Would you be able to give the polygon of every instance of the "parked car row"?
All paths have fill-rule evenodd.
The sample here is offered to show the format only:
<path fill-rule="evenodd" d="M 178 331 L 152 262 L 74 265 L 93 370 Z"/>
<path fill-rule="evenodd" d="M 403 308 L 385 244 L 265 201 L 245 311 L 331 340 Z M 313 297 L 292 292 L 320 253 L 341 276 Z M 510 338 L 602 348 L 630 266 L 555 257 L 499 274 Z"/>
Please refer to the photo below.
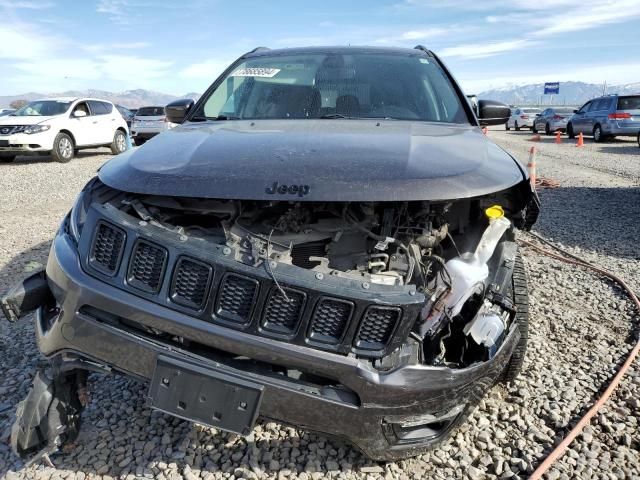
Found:
<path fill-rule="evenodd" d="M 56 161 L 69 162 L 80 149 L 109 146 L 113 154 L 118 154 L 126 150 L 130 144 L 127 137 L 132 136 L 134 142 L 138 145 L 175 125 L 167 121 L 163 106 L 154 106 L 130 109 L 105 100 L 92 98 L 47 98 L 30 102 L 19 109 L 0 109 L 0 163 L 12 162 L 17 155 L 28 155 L 51 154 Z"/>
<path fill-rule="evenodd" d="M 569 138 L 575 138 L 576 134 L 591 135 L 596 143 L 619 136 L 629 136 L 636 137 L 640 148 L 640 94 L 634 95 L 619 95 L 615 94 L 602 96 L 586 102 L 580 109 L 574 109 L 570 107 L 550 107 L 543 110 L 526 107 L 514 107 L 511 111 L 511 116 L 505 126 L 506 130 L 514 129 L 529 128 L 535 133 L 542 132 L 549 135 L 557 131 L 566 132 Z"/>

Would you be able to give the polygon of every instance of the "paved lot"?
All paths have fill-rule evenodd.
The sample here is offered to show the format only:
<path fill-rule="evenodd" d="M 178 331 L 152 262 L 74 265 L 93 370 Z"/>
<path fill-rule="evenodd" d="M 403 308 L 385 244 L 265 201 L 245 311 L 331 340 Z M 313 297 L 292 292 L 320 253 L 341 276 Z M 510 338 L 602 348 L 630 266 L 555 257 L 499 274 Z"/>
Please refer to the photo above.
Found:
<path fill-rule="evenodd" d="M 36 466 L 25 468 L 12 455 L 6 443 L 16 403 L 25 396 L 36 368 L 43 363 L 34 344 L 32 322 L 26 321 L 16 325 L 0 324 L 0 478 L 116 478 L 153 477 L 161 479 L 266 478 L 318 479 L 323 478 L 525 478 L 610 377 L 631 346 L 633 324 L 639 320 L 627 300 L 616 287 L 587 273 L 525 251 L 525 260 L 530 270 L 532 322 L 530 348 L 522 377 L 513 387 L 496 386 L 451 440 L 433 452 L 410 460 L 385 464 L 373 464 L 347 445 L 308 432 L 262 422 L 248 439 L 241 438 L 186 423 L 149 410 L 143 403 L 144 387 L 123 378 L 91 377 L 92 402 L 83 415 L 83 430 L 77 444 L 52 459 L 56 467 Z M 489 136 L 526 164 L 529 147 L 538 147 L 538 174 L 561 181 L 561 188 L 541 191 L 544 210 L 535 231 L 594 262 L 618 272 L 639 291 L 637 272 L 640 267 L 640 150 L 631 139 L 596 145 L 587 138 L 585 148 L 575 148 L 565 137 L 563 145 L 555 145 L 550 137 L 533 144 L 530 132 L 506 132 L 497 128 L 489 130 Z M 104 151 L 84 153 L 66 166 L 46 158 L 22 158 L 14 164 L 0 166 L 0 291 L 4 291 L 17 277 L 45 262 L 50 241 L 64 213 L 69 209 L 79 189 L 110 156 Z M 637 363 L 612 400 L 550 474 L 549 478 L 639 478 L 640 472 L 638 422 L 640 418 L 640 372 Z"/>

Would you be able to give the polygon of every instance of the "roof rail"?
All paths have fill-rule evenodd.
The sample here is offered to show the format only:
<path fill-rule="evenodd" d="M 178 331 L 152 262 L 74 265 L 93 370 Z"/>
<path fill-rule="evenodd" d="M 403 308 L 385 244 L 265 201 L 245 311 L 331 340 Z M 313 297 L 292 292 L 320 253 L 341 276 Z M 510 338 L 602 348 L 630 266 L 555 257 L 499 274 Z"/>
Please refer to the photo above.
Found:
<path fill-rule="evenodd" d="M 268 51 L 271 49 L 267 47 L 264 47 L 260 46 L 255 48 L 249 52 L 247 53 L 253 53 L 263 51 Z"/>

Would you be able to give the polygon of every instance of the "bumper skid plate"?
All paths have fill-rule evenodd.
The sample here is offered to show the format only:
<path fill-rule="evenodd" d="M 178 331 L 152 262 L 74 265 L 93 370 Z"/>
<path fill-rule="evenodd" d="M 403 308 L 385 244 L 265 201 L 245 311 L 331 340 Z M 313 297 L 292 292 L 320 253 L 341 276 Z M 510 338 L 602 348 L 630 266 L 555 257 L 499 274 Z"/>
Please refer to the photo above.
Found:
<path fill-rule="evenodd" d="M 247 436 L 252 430 L 258 414 L 264 386 L 240 378 L 164 356 L 159 355 L 153 377 L 150 383 L 149 396 L 152 407 L 177 417 Z"/>

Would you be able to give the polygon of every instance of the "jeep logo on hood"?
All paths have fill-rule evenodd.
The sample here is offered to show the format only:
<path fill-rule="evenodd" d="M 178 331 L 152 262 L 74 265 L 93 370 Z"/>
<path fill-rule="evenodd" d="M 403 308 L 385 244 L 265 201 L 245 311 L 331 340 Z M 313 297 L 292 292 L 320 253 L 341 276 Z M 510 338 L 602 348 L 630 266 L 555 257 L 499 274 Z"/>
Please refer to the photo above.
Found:
<path fill-rule="evenodd" d="M 307 195 L 310 191 L 310 185 L 292 185 L 280 184 L 276 180 L 271 186 L 266 188 L 266 194 L 280 194 L 282 195 L 289 194 L 293 195 L 296 194 L 300 197 Z"/>

